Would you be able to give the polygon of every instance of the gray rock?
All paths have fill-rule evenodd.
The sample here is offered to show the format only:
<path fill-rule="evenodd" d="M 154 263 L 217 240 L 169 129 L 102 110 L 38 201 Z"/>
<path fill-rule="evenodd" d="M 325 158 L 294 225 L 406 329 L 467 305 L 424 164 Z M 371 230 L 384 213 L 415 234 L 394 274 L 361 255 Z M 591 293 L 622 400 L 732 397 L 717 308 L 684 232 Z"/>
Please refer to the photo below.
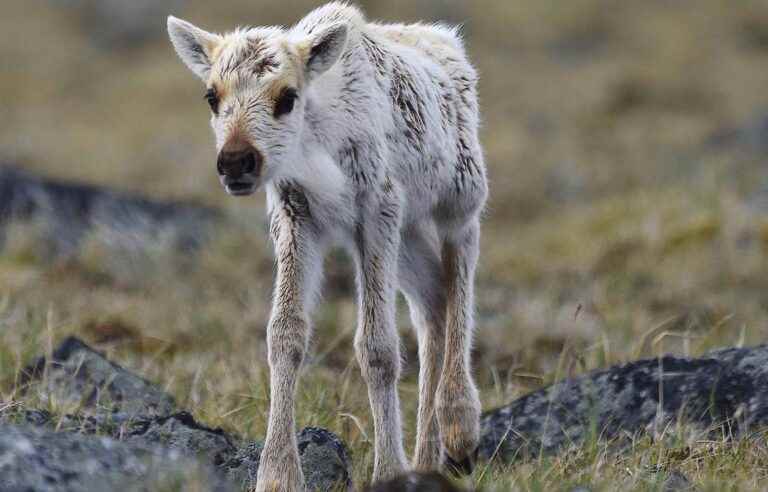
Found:
<path fill-rule="evenodd" d="M 191 251 L 200 247 L 209 236 L 212 227 L 222 216 L 214 209 L 183 202 L 161 202 L 96 186 L 72 183 L 37 177 L 16 168 L 0 166 L 0 247 L 8 224 L 15 222 L 35 223 L 47 249 L 36 253 L 44 257 L 68 256 L 76 253 L 84 238 L 95 238 L 108 247 L 126 253 L 141 254 L 149 245 L 164 244 L 176 250 Z"/>
<path fill-rule="evenodd" d="M 707 142 L 708 146 L 714 148 L 738 148 L 759 155 L 765 155 L 768 151 L 768 108 L 763 108 L 752 117 L 739 126 L 720 130 L 711 136 Z"/>
<path fill-rule="evenodd" d="M 299 455 L 307 489 L 313 491 L 339 490 L 339 488 L 350 489 L 352 485 L 349 469 L 350 460 L 346 447 L 336 435 L 324 429 L 308 427 L 300 432 L 298 436 Z M 255 486 L 260 458 L 263 447 L 260 442 L 250 442 L 240 448 L 230 460 L 222 465 L 223 469 L 227 470 L 228 476 L 236 483 L 245 488 Z"/>
<path fill-rule="evenodd" d="M 44 356 L 39 358 L 26 370 L 24 382 L 44 397 L 54 396 L 60 401 L 76 403 L 95 413 L 114 413 L 117 420 L 123 421 L 135 416 L 148 417 L 166 416 L 175 411 L 176 405 L 172 397 L 155 385 L 105 358 L 102 354 L 92 349 L 76 337 L 68 337 L 53 352 L 49 362 Z"/>
<path fill-rule="evenodd" d="M 263 443 L 254 441 L 241 446 L 236 452 L 222 467 L 227 473 L 230 479 L 240 486 L 245 489 L 251 484 L 256 484 L 258 469 L 263 448 Z"/>
<path fill-rule="evenodd" d="M 113 363 L 75 337 L 69 337 L 55 349 L 49 362 L 41 357 L 25 372 L 28 391 L 37 391 L 44 398 L 55 396 L 59 400 L 81 402 L 86 413 L 54 416 L 48 411 L 15 407 L 0 414 L 0 425 L 20 424 L 42 428 L 40 432 L 59 431 L 61 435 L 78 434 L 113 438 L 132 449 L 157 450 L 210 466 L 229 482 L 244 488 L 255 486 L 262 447 L 260 442 L 247 442 L 220 429 L 209 428 L 197 422 L 190 413 L 177 410 L 172 397 L 153 384 Z M 309 427 L 298 434 L 298 445 L 302 467 L 309 490 L 328 490 L 351 486 L 348 452 L 342 441 L 332 433 L 324 429 Z M 62 474 L 75 473 L 74 482 L 80 483 L 82 473 L 61 464 Z M 100 474 L 98 480 L 106 480 Z"/>
<path fill-rule="evenodd" d="M 54 416 L 45 410 L 20 409 L 0 414 L 0 423 L 11 423 L 55 429 L 61 433 L 95 434 L 124 442 L 142 450 L 161 450 L 189 458 L 214 467 L 230 482 L 244 489 L 255 486 L 263 443 L 256 441 L 244 442 L 220 429 L 212 429 L 200 424 L 188 413 L 182 412 L 165 417 L 141 418 L 127 420 L 109 419 L 110 415 L 98 415 L 92 416 L 74 415 Z M 338 490 L 334 487 L 351 488 L 349 469 L 350 462 L 347 450 L 342 441 L 332 433 L 324 429 L 307 427 L 299 433 L 298 440 L 301 464 L 309 490 Z"/>
<path fill-rule="evenodd" d="M 73 433 L 63 433 L 40 427 L 0 425 L 0 490 L 9 491 L 33 490 L 37 492 L 83 492 L 111 490 L 140 491 L 147 490 L 184 489 L 183 484 L 197 485 L 199 490 L 229 491 L 237 489 L 210 466 L 163 448 L 148 448 L 138 445 L 120 442 L 107 437 L 91 436 Z"/>
<path fill-rule="evenodd" d="M 652 432 L 681 417 L 687 422 L 707 429 L 723 427 L 728 433 L 742 433 L 768 422 L 768 345 L 752 348 L 719 350 L 697 359 L 673 357 L 636 361 L 561 382 L 530 394 L 482 416 L 480 454 L 484 459 L 497 458 L 507 462 L 542 453 L 554 453 L 572 443 L 577 444 L 594 435 L 609 439 L 645 431 Z"/>
<path fill-rule="evenodd" d="M 54 415 L 46 410 L 16 407 L 0 413 L 0 423 L 52 428 L 58 431 L 98 435 L 112 437 L 119 437 L 124 435 L 126 431 L 126 426 L 129 422 L 128 418 L 123 420 L 121 414 L 106 414 L 86 415 L 80 414 L 76 415 L 70 414 Z"/>
<path fill-rule="evenodd" d="M 334 434 L 322 428 L 307 427 L 298 434 L 298 445 L 302 469 L 308 490 L 331 490 L 340 485 L 351 487 L 351 478 L 349 474 L 349 458 L 347 450 L 342 441 Z"/>
<path fill-rule="evenodd" d="M 217 466 L 227 462 L 237 451 L 238 439 L 228 434 L 221 429 L 215 429 L 209 428 L 196 422 L 192 415 L 186 412 L 180 412 L 169 416 L 150 419 L 144 419 L 131 422 L 125 439 L 129 442 L 134 442 L 149 446 L 161 446 L 179 451 L 186 455 L 195 456 L 203 456 Z"/>

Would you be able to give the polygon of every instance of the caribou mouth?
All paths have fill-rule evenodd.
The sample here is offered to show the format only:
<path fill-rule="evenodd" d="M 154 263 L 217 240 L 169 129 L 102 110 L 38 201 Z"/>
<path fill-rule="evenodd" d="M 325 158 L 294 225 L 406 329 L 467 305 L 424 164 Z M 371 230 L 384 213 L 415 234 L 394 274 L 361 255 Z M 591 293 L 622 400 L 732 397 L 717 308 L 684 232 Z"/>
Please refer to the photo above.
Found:
<path fill-rule="evenodd" d="M 228 194 L 235 196 L 246 196 L 252 194 L 256 189 L 256 184 L 252 182 L 240 181 L 232 181 L 234 182 L 225 183 L 225 188 Z"/>

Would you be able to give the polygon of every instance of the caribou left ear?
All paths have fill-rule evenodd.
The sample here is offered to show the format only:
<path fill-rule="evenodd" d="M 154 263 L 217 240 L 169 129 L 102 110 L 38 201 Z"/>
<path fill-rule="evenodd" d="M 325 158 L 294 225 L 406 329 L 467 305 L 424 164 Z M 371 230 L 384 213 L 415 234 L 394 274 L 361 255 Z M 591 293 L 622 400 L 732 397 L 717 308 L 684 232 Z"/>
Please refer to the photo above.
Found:
<path fill-rule="evenodd" d="M 335 64 L 346 47 L 348 29 L 345 24 L 336 24 L 324 29 L 311 37 L 303 47 L 305 63 L 305 68 L 309 81 L 325 72 Z"/>
<path fill-rule="evenodd" d="M 205 81 L 208 79 L 212 62 L 212 53 L 221 41 L 221 36 L 203 30 L 183 20 L 169 16 L 167 22 L 168 33 L 172 43 L 178 55 L 188 68 L 199 77 Z"/>

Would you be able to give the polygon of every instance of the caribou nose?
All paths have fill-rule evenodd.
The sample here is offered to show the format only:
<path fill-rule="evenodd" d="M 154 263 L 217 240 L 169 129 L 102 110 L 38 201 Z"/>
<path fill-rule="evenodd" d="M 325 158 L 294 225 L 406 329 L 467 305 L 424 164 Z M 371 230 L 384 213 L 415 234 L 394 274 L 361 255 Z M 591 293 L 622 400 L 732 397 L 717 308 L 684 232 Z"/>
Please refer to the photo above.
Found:
<path fill-rule="evenodd" d="M 239 178 L 246 174 L 253 173 L 259 173 L 263 159 L 260 154 L 254 147 L 247 145 L 234 149 L 225 147 L 220 151 L 217 161 L 217 167 L 219 174 L 235 179 Z"/>

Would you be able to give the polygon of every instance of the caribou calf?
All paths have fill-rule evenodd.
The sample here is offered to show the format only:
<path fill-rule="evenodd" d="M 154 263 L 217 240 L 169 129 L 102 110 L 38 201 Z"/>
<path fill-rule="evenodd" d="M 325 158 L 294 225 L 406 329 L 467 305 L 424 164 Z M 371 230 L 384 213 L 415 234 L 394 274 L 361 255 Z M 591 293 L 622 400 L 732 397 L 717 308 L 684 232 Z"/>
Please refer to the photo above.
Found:
<path fill-rule="evenodd" d="M 354 347 L 369 394 L 375 433 L 374 481 L 389 478 L 408 469 L 402 440 L 401 417 L 397 388 L 401 359 L 395 320 L 396 293 L 400 289 L 407 299 L 419 344 L 419 403 L 413 468 L 425 470 L 439 467 L 442 459 L 455 468 L 471 467 L 478 440 L 480 402 L 470 371 L 470 350 L 473 328 L 473 287 L 480 235 L 480 218 L 487 196 L 486 172 L 478 136 L 477 74 L 469 62 L 457 29 L 440 25 L 370 23 L 355 6 L 333 2 L 311 12 L 291 28 L 265 27 L 241 29 L 222 35 L 207 32 L 173 16 L 168 19 L 169 36 L 182 61 L 204 82 L 218 154 L 217 169 L 221 183 L 231 196 L 245 196 L 265 187 L 277 268 L 272 311 L 267 330 L 271 391 L 268 430 L 258 473 L 257 490 L 303 490 L 295 433 L 294 401 L 298 375 L 310 336 L 310 315 L 320 288 L 324 253 L 335 244 L 347 249 L 356 262 L 359 318 Z"/>

